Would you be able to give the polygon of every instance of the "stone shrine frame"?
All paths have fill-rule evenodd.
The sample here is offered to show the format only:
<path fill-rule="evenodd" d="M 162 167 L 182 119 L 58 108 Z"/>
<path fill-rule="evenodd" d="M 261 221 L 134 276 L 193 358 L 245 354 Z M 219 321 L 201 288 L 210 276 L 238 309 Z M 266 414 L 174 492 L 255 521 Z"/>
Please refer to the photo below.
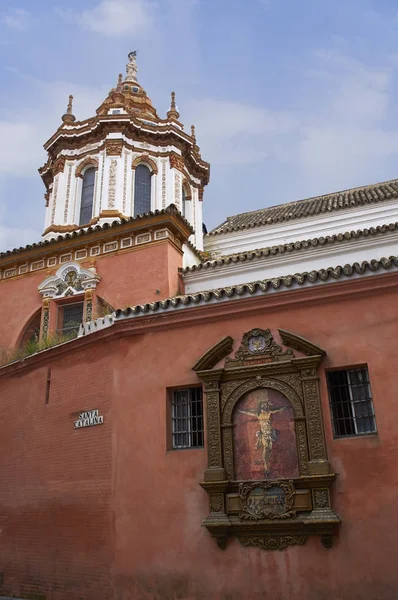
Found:
<path fill-rule="evenodd" d="M 209 495 L 210 512 L 203 524 L 215 538 L 219 547 L 224 548 L 229 537 L 237 537 L 244 546 L 258 546 L 264 549 L 283 549 L 290 545 L 303 545 L 310 535 L 319 535 L 324 546 L 330 548 L 332 544 L 332 536 L 337 530 L 340 520 L 331 508 L 331 487 L 336 477 L 330 470 L 326 449 L 317 369 L 326 353 L 322 349 L 301 337 L 281 329 L 277 330 L 286 349 L 276 343 L 270 330 L 254 329 L 245 334 L 233 359 L 228 356 L 232 351 L 233 339 L 228 336 L 219 341 L 198 360 L 193 369 L 204 383 L 207 402 L 207 431 L 208 465 L 201 485 Z M 256 449 L 262 446 L 262 456 L 271 456 L 272 441 L 279 432 L 272 429 L 271 414 L 283 411 L 284 407 L 272 411 L 268 398 L 270 393 L 285 398 L 293 410 L 291 429 L 295 432 L 298 472 L 290 478 L 268 477 L 265 463 L 264 477 L 237 481 L 236 476 L 234 432 L 236 425 L 233 420 L 234 410 L 251 393 L 266 397 L 263 401 L 257 399 L 258 410 L 237 411 L 258 418 L 260 430 L 256 434 Z M 214 368 L 224 357 L 224 368 Z M 293 350 L 302 356 L 295 357 Z M 260 420 L 265 415 L 265 422 Z"/>

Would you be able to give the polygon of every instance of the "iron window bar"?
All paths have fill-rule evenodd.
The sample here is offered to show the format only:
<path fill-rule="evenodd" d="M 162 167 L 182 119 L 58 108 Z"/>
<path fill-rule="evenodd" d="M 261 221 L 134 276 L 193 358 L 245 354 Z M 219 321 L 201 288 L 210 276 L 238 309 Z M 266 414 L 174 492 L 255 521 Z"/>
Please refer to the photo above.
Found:
<path fill-rule="evenodd" d="M 327 378 L 329 393 L 329 397 L 334 435 L 335 438 L 342 437 L 365 435 L 373 434 L 377 432 L 373 402 L 368 371 L 367 367 L 359 367 L 359 368 L 331 371 L 327 373 Z"/>

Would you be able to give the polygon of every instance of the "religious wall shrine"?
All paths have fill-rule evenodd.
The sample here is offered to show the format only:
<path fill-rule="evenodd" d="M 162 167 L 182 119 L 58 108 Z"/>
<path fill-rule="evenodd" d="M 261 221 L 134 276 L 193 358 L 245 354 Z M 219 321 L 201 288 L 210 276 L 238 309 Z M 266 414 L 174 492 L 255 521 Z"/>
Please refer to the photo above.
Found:
<path fill-rule="evenodd" d="M 74 116 L 72 96 L 58 128 L 44 146 L 49 158 L 39 170 L 45 187 L 45 220 L 42 241 L 0 254 L 0 301 L 4 317 L 1 328 L 0 369 L 0 597 L 48 600 L 205 600 L 391 600 L 397 596 L 396 542 L 398 473 L 394 451 L 398 438 L 395 422 L 398 313 L 398 179 L 230 216 L 208 233 L 202 221 L 211 166 L 202 158 L 194 125 L 185 131 L 172 91 L 169 112 L 161 118 L 138 79 L 137 54 L 130 52 L 126 69 L 93 117 L 80 121 Z M 259 196 L 268 205 L 266 182 Z"/>

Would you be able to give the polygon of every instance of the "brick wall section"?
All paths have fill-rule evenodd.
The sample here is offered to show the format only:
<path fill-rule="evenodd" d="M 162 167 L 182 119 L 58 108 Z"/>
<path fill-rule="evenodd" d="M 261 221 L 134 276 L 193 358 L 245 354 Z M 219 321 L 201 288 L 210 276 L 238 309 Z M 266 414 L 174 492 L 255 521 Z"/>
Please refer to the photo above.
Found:
<path fill-rule="evenodd" d="M 99 258 L 96 262 L 97 273 L 103 278 L 97 288 L 97 293 L 114 307 L 118 308 L 155 301 L 175 294 L 178 287 L 178 268 L 182 266 L 182 254 L 166 239 L 153 245 L 143 246 L 133 251 L 112 256 Z"/>
<path fill-rule="evenodd" d="M 29 598 L 37 596 L 53 600 L 81 600 L 90 589 L 91 598 L 110 598 L 110 572 L 113 542 L 113 528 L 111 508 L 112 452 L 110 380 L 105 358 L 93 349 L 89 364 L 82 365 L 82 357 L 78 353 L 48 365 L 52 367 L 49 403 L 45 404 L 47 365 L 25 375 L 2 379 L 0 420 L 1 442 L 0 507 L 0 571 L 4 572 L 4 585 L 0 592 L 19 595 Z M 74 430 L 75 412 L 98 408 L 104 419 L 104 425 Z"/>
<path fill-rule="evenodd" d="M 30 274 L 13 279 L 0 281 L 0 301 L 1 313 L 8 316 L 2 319 L 0 338 L 0 348 L 10 348 L 14 347 L 22 331 L 34 313 L 42 307 L 42 298 L 38 291 L 38 286 L 47 274 L 45 270 L 40 274 Z"/>

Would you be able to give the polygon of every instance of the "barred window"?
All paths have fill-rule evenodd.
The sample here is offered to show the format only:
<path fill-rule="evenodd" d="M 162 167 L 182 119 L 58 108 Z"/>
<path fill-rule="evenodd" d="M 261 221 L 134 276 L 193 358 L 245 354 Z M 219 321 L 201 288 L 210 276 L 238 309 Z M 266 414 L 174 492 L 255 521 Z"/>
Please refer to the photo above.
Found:
<path fill-rule="evenodd" d="M 202 387 L 192 388 L 174 390 L 172 394 L 171 414 L 172 420 L 172 449 L 193 448 L 198 448 L 203 447 L 204 443 L 203 401 L 202 398 Z"/>
<path fill-rule="evenodd" d="M 148 167 L 143 164 L 139 164 L 135 170 L 134 195 L 134 216 L 144 214 L 150 212 L 151 208 L 151 173 Z"/>
<path fill-rule="evenodd" d="M 58 320 L 58 325 L 57 334 L 64 336 L 69 336 L 73 337 L 77 335 L 80 325 L 83 321 L 83 314 L 84 302 L 77 302 L 75 303 L 69 303 L 64 305 L 60 307 L 59 311 Z"/>
<path fill-rule="evenodd" d="M 376 433 L 376 425 L 368 371 L 367 367 L 359 367 L 359 368 L 331 371 L 327 373 L 327 381 L 328 385 L 334 435 L 336 437 L 341 437 L 352 436 Z"/>

